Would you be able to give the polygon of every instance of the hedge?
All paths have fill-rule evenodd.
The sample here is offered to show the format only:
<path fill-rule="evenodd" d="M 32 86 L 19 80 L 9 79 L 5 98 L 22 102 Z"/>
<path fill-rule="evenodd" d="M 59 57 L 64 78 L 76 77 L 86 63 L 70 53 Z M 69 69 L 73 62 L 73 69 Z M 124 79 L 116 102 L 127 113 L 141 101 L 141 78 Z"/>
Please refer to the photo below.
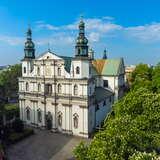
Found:
<path fill-rule="evenodd" d="M 12 143 L 12 144 L 17 142 L 29 136 L 34 134 L 34 130 L 29 128 L 26 129 L 25 128 L 23 132 L 19 132 L 18 134 L 18 132 L 14 132 L 9 135 L 9 142 Z"/>

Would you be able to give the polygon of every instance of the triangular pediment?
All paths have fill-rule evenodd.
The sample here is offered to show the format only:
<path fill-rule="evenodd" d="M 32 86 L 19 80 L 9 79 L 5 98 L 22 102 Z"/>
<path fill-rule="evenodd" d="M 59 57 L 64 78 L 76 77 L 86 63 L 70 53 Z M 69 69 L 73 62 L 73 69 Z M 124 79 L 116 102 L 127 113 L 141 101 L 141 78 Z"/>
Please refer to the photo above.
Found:
<path fill-rule="evenodd" d="M 38 57 L 37 56 L 37 60 L 44 60 L 48 59 L 61 60 L 62 58 L 55 54 L 49 51 L 48 51 L 44 53 Z"/>

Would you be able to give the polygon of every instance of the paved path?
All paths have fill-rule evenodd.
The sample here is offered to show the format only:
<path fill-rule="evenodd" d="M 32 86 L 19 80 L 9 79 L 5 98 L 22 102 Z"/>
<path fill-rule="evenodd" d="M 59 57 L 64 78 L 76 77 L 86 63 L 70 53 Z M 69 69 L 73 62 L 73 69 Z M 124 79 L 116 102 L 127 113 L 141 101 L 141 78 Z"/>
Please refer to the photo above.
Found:
<path fill-rule="evenodd" d="M 69 160 L 73 159 L 72 151 L 73 149 L 81 140 L 88 141 L 87 139 L 80 138 L 62 134 L 58 133 L 51 133 L 50 131 L 46 131 L 36 130 L 34 135 L 23 140 L 15 144 L 10 146 L 7 150 L 8 159 L 11 160 Z"/>

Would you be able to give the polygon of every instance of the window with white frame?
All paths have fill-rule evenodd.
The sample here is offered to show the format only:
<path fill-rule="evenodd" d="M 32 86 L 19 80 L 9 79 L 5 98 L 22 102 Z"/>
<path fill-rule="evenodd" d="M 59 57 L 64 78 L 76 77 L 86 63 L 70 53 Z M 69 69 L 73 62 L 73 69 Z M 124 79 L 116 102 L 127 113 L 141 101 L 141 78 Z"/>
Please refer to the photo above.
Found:
<path fill-rule="evenodd" d="M 26 67 L 24 67 L 23 70 L 24 73 L 26 73 Z"/>
<path fill-rule="evenodd" d="M 58 76 L 61 76 L 61 69 L 62 68 L 58 67 Z"/>
<path fill-rule="evenodd" d="M 52 84 L 45 84 L 45 94 L 50 95 L 52 94 Z"/>
<path fill-rule="evenodd" d="M 40 69 L 41 68 L 37 67 L 37 75 L 40 76 Z"/>
<path fill-rule="evenodd" d="M 103 80 L 103 85 L 104 87 L 108 87 L 108 80 Z"/>
<path fill-rule="evenodd" d="M 29 91 L 29 85 L 27 81 L 26 84 L 26 91 Z"/>
<path fill-rule="evenodd" d="M 38 92 L 41 92 L 41 85 L 42 84 L 38 83 Z"/>
<path fill-rule="evenodd" d="M 76 68 L 76 74 L 80 74 L 80 67 L 78 65 Z"/>
<path fill-rule="evenodd" d="M 78 95 L 78 86 L 76 85 L 74 85 L 74 95 Z"/>
<path fill-rule="evenodd" d="M 62 88 L 61 84 L 58 84 L 58 93 L 61 94 L 62 92 Z"/>

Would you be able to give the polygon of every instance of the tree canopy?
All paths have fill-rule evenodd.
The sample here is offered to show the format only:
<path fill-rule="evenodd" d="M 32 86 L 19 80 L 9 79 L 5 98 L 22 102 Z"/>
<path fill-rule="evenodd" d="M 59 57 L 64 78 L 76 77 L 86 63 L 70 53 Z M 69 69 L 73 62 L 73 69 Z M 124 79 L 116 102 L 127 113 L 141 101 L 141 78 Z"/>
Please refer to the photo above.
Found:
<path fill-rule="evenodd" d="M 18 91 L 18 77 L 22 76 L 21 75 L 21 65 L 19 64 L 15 64 L 17 65 L 14 65 L 10 67 L 6 70 L 2 71 L 0 74 L 0 89 L 2 90 L 4 98 L 8 98 L 16 95 Z"/>
<path fill-rule="evenodd" d="M 104 123 L 103 130 L 96 133 L 93 139 L 89 145 L 81 143 L 75 148 L 74 153 L 75 157 L 79 160 L 106 160 L 104 159 L 113 160 L 155 160 L 160 153 L 160 93 L 159 95 L 160 87 L 160 67 L 159 63 L 155 68 L 151 68 L 143 64 L 139 64 L 136 68 L 132 75 L 132 83 L 131 90 L 120 100 L 114 104 L 112 111 L 107 118 Z"/>

